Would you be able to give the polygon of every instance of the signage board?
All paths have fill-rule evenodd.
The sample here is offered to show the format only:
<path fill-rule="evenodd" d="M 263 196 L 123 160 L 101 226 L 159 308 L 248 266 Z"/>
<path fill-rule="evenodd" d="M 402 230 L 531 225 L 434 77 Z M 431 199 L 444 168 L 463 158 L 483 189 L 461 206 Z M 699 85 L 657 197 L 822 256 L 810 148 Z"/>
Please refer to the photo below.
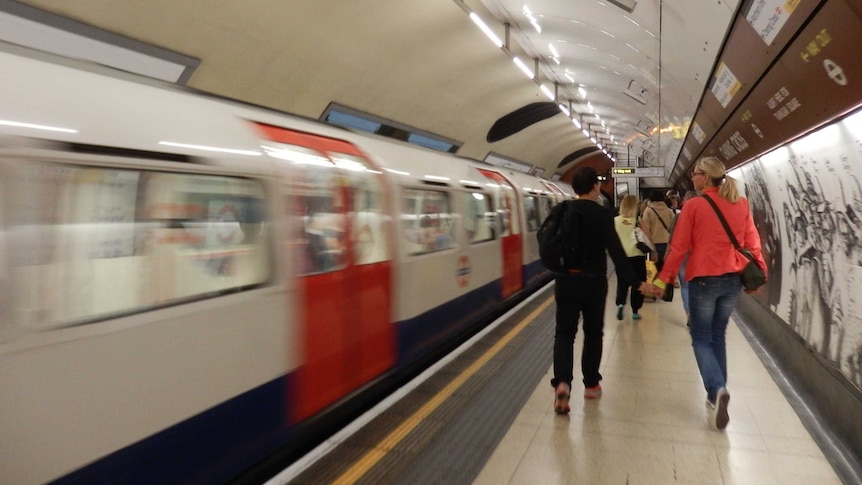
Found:
<path fill-rule="evenodd" d="M 612 175 L 618 177 L 622 176 L 635 177 L 664 177 L 664 167 L 616 167 L 612 169 Z"/>

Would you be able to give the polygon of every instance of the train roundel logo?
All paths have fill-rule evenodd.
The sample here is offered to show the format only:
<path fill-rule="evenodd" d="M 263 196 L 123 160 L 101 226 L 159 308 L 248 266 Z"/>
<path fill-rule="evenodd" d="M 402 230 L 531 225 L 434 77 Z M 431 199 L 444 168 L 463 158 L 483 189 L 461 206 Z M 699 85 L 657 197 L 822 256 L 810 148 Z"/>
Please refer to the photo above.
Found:
<path fill-rule="evenodd" d="M 468 256 L 460 256 L 458 262 L 455 274 L 457 283 L 459 287 L 466 287 L 469 283 L 471 271 L 470 261 Z"/>

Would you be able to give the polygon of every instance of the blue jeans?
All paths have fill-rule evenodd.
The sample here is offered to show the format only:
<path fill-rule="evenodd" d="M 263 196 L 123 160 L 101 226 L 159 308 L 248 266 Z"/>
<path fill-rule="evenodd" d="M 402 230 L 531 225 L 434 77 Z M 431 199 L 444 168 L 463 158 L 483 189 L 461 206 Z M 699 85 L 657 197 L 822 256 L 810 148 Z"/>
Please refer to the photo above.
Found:
<path fill-rule="evenodd" d="M 678 280 L 680 288 L 680 293 L 686 315 L 690 315 L 688 300 L 688 283 L 685 279 L 685 272 L 687 257 L 683 259 L 683 261 L 678 272 Z"/>
<path fill-rule="evenodd" d="M 695 356 L 709 401 L 714 403 L 719 389 L 726 386 L 727 377 L 726 330 L 730 316 L 740 295 L 742 288 L 740 276 L 734 272 L 720 276 L 697 277 L 690 281 L 688 291 L 690 315 L 690 332 Z"/>

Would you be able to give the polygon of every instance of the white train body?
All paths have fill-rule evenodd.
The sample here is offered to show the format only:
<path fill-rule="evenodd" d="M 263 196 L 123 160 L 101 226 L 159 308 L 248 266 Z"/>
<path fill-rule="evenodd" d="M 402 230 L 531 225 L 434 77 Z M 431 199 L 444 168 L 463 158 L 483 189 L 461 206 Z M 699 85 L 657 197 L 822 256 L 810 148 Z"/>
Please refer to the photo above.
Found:
<path fill-rule="evenodd" d="M 482 166 L 453 156 L 345 131 L 325 124 L 161 86 L 97 74 L 9 52 L 0 52 L 0 140 L 0 482 L 222 482 L 300 437 L 298 431 L 384 377 L 403 370 L 471 329 L 549 277 L 538 264 L 534 231 L 552 204 L 571 195 L 570 190 L 529 176 Z"/>

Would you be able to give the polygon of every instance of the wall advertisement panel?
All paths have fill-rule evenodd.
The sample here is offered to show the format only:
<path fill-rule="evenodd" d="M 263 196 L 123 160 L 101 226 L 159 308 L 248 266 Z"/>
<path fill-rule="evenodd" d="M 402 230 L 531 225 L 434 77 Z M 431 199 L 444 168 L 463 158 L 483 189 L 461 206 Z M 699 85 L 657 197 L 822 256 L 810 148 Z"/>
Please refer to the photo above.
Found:
<path fill-rule="evenodd" d="M 848 117 L 777 149 L 733 171 L 731 175 L 744 181 L 744 190 L 751 205 L 755 223 L 759 230 L 768 267 L 769 282 L 755 295 L 814 351 L 840 371 L 858 390 L 862 390 L 862 109 Z"/>

